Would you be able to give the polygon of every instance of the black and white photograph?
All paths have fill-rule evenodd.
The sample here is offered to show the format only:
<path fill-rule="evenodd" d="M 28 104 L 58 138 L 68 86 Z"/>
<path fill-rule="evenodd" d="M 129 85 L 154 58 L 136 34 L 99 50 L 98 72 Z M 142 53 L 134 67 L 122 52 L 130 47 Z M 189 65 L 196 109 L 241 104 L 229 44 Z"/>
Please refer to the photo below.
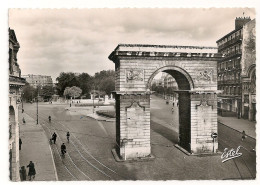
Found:
<path fill-rule="evenodd" d="M 161 181 L 184 180 L 256 180 L 257 174 L 257 166 L 256 127 L 257 123 L 256 84 L 257 75 L 256 70 L 256 21 L 257 9 L 252 7 L 216 8 L 126 8 L 62 8 L 58 9 L 46 8 L 8 8 L 8 44 L 4 50 L 8 52 L 6 60 L 8 75 L 8 113 L 8 140 L 8 147 L 5 151 L 8 155 L 8 181 Z"/>

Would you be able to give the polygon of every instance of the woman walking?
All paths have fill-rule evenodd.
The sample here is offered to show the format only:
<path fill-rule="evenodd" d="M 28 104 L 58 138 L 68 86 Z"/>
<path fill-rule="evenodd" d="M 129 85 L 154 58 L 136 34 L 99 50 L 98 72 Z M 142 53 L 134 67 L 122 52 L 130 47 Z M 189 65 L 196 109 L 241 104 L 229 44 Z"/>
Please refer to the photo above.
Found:
<path fill-rule="evenodd" d="M 34 180 L 36 173 L 36 171 L 34 165 L 34 164 L 31 160 L 28 166 L 27 164 L 27 169 L 29 166 L 29 172 L 28 173 L 29 179 L 30 181 L 32 176 Z"/>

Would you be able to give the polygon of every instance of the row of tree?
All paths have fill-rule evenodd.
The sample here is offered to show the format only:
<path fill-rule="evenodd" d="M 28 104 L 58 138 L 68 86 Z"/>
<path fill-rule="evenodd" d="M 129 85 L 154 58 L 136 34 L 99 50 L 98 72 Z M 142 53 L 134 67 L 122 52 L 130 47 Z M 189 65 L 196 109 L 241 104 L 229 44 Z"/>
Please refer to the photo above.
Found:
<path fill-rule="evenodd" d="M 176 89 L 177 90 L 179 89 L 176 87 L 170 87 L 156 86 L 155 82 L 153 85 L 152 83 L 152 91 L 154 91 L 159 94 L 166 95 L 172 95 Z"/>
<path fill-rule="evenodd" d="M 81 91 L 81 96 L 88 98 L 90 97 L 90 92 L 91 94 L 95 90 L 96 94 L 98 92 L 99 95 L 110 94 L 115 88 L 115 72 L 112 70 L 102 70 L 104 71 L 97 72 L 94 76 L 90 76 L 90 75 L 86 73 L 82 73 L 78 75 L 74 73 L 70 72 L 65 73 L 65 72 L 60 73 L 60 75 L 56 78 L 57 84 L 57 91 L 59 96 L 74 97 L 69 93 L 68 89 L 65 91 L 66 88 L 70 88 L 74 86 L 79 88 L 83 91 Z"/>
<path fill-rule="evenodd" d="M 49 101 L 56 92 L 60 96 L 64 96 L 67 98 L 76 98 L 82 96 L 86 98 L 90 98 L 90 93 L 101 96 L 107 94 L 109 95 L 115 88 L 115 72 L 112 70 L 104 70 L 99 72 L 98 72 L 93 76 L 91 76 L 87 73 L 76 74 L 71 72 L 61 72 L 59 76 L 56 79 L 57 82 L 56 87 L 50 86 L 43 86 L 36 88 L 27 83 L 24 85 L 22 92 L 22 97 L 23 101 L 27 101 L 28 102 L 34 100 L 38 94 L 44 99 Z"/>
<path fill-rule="evenodd" d="M 37 95 L 41 96 L 42 98 L 48 101 L 51 99 L 53 94 L 54 94 L 54 90 L 53 86 L 44 86 L 38 87 L 38 89 L 32 86 L 28 83 L 27 82 L 23 88 L 22 93 L 22 100 L 28 102 L 32 101 L 33 100 L 37 97 Z"/>

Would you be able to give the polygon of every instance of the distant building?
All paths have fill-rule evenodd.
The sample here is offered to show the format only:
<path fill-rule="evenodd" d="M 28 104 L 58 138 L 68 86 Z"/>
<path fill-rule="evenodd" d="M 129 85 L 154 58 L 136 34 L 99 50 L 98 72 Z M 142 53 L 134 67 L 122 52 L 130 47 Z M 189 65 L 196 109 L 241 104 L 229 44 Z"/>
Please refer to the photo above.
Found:
<path fill-rule="evenodd" d="M 162 79 L 153 79 L 152 84 L 155 84 L 155 86 L 163 86 L 163 82 Z"/>
<path fill-rule="evenodd" d="M 39 86 L 53 86 L 53 82 L 51 76 L 42 75 L 38 75 L 28 74 L 29 75 L 24 75 L 21 77 L 25 78 L 28 83 L 35 88 L 37 88 Z"/>
<path fill-rule="evenodd" d="M 171 87 L 177 90 L 178 88 L 177 82 L 176 81 L 170 74 L 167 74 L 165 75 L 163 81 L 164 79 L 164 87 L 170 88 Z"/>
<path fill-rule="evenodd" d="M 218 98 L 218 103 L 219 113 L 228 112 L 230 113 L 230 115 L 246 118 L 246 119 L 250 117 L 250 120 L 255 120 L 255 105 L 251 102 L 254 102 L 255 93 L 252 89 L 248 90 L 249 86 L 256 86 L 250 83 L 255 83 L 254 79 L 255 71 L 255 20 L 252 20 L 248 17 L 240 17 L 235 19 L 235 29 L 221 38 L 217 42 L 218 48 L 218 52 L 224 54 L 225 56 L 222 60 L 218 62 L 218 89 L 224 91 Z"/>
<path fill-rule="evenodd" d="M 14 30 L 13 30 L 9 28 L 9 164 L 10 180 L 15 181 L 20 181 L 19 168 L 19 131 L 18 112 L 18 108 L 21 102 L 21 90 L 25 83 L 26 82 L 24 78 L 21 78 L 21 71 L 18 64 L 17 59 L 17 54 L 19 50 L 20 46 L 19 42 L 17 40 Z"/>

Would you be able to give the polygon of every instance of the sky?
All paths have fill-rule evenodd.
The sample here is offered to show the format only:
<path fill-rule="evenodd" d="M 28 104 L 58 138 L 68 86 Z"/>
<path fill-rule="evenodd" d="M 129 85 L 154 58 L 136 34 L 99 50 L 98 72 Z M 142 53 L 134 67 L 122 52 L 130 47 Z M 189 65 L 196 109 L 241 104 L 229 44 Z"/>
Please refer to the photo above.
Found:
<path fill-rule="evenodd" d="M 236 17 L 243 16 L 243 11 L 247 17 L 255 18 L 255 10 L 246 8 L 206 9 L 176 9 L 172 8 L 166 9 L 138 9 L 134 8 L 112 9 L 104 9 L 9 9 L 9 27 L 15 31 L 20 47 L 17 58 L 23 75 L 31 74 L 52 76 L 53 83 L 60 72 L 75 72 L 80 73 L 85 72 L 92 75 L 102 70 L 114 69 L 114 63 L 108 59 L 109 54 L 121 43 L 132 44 L 186 45 L 195 46 L 212 46 L 216 47 L 216 41 L 226 34 L 234 30 L 235 25 L 234 21 Z"/>

